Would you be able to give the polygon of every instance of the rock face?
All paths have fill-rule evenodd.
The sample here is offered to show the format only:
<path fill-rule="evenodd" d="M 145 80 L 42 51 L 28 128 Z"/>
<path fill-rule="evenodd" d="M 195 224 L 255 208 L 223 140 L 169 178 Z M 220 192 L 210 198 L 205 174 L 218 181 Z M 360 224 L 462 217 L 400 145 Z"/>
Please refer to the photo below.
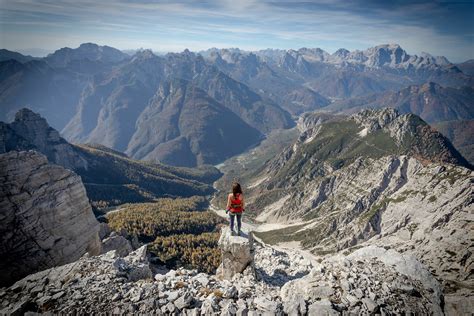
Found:
<path fill-rule="evenodd" d="M 253 240 L 251 236 L 248 238 L 241 236 L 232 236 L 231 233 L 230 228 L 224 226 L 218 244 L 222 252 L 222 261 L 216 272 L 219 278 L 230 280 L 235 274 L 243 272 L 247 267 L 253 263 Z"/>
<path fill-rule="evenodd" d="M 1 249 L 0 254 L 3 258 L 0 264 L 1 275 L 0 284 L 6 285 L 31 273 L 76 260 L 87 252 L 93 255 L 100 254 L 100 241 L 98 235 L 99 225 L 93 214 L 83 185 L 79 176 L 74 173 L 59 166 L 48 164 L 46 157 L 33 151 L 23 152 L 13 151 L 0 155 L 0 177 L 2 184 L 0 194 L 1 219 L 0 223 Z"/>

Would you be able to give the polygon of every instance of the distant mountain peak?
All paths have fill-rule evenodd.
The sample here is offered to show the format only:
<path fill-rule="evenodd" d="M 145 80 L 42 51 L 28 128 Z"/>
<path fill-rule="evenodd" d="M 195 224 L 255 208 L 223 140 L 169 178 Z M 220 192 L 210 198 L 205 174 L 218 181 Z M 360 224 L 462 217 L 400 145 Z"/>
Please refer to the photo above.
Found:
<path fill-rule="evenodd" d="M 152 58 L 157 57 L 152 51 L 151 49 L 144 49 L 137 51 L 133 56 L 132 61 L 148 59 Z"/>
<path fill-rule="evenodd" d="M 36 113 L 31 110 L 27 108 L 21 108 L 15 115 L 15 121 L 18 122 L 38 121 L 44 121 L 47 126 L 46 118 L 45 120 L 40 114 Z"/>
<path fill-rule="evenodd" d="M 350 53 L 350 51 L 344 48 L 342 48 L 338 49 L 336 52 L 335 51 L 333 55 L 346 58 Z"/>
<path fill-rule="evenodd" d="M 80 44 L 79 48 L 87 49 L 94 48 L 96 49 L 100 47 L 100 46 L 96 44 L 91 42 L 86 42 L 88 43 L 84 43 Z"/>
<path fill-rule="evenodd" d="M 117 49 L 107 46 L 100 46 L 94 43 L 83 43 L 77 48 L 73 48 L 65 47 L 55 51 L 55 52 L 48 55 L 45 59 L 51 66 L 64 67 L 71 63 L 70 62 L 87 60 L 92 61 L 97 61 L 105 63 L 115 63 L 129 58 L 128 55 Z"/>

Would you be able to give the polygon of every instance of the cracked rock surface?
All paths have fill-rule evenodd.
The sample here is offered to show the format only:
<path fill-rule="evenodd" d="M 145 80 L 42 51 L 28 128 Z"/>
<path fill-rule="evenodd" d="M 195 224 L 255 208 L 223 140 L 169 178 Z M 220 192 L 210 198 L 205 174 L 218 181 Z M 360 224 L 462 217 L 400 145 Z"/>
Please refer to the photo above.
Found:
<path fill-rule="evenodd" d="M 0 263 L 0 285 L 7 285 L 29 274 L 55 266 L 75 261 L 87 252 L 93 255 L 99 254 L 101 246 L 98 235 L 99 225 L 92 212 L 80 177 L 73 172 L 56 165 L 48 164 L 46 157 L 34 151 L 22 152 L 11 151 L 0 155 L 0 180 L 2 184 L 0 191 L 0 234 L 1 238 L 0 255 L 2 259 Z"/>

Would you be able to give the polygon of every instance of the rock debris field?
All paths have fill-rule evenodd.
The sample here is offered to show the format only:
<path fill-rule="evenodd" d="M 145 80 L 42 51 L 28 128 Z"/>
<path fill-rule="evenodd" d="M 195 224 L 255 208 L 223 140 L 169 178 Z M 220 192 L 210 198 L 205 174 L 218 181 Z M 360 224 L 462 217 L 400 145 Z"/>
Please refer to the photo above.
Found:
<path fill-rule="evenodd" d="M 412 257 L 403 255 L 394 251 L 372 246 L 360 249 L 347 256 L 337 255 L 319 262 L 309 260 L 296 251 L 279 251 L 256 242 L 242 242 L 245 237 L 232 237 L 228 229 L 224 229 L 219 242 L 220 249 L 227 249 L 225 256 L 237 255 L 233 250 L 241 252 L 244 244 L 247 259 L 240 254 L 239 260 L 249 262 L 241 273 L 210 275 L 187 269 L 171 270 L 164 274 L 159 273 L 154 275 L 148 261 L 146 245 L 122 258 L 113 250 L 99 256 L 84 256 L 75 262 L 36 273 L 28 276 L 9 287 L 0 290 L 1 314 L 21 314 L 27 312 L 44 312 L 66 314 L 74 313 L 85 314 L 104 312 L 118 314 L 193 315 L 286 315 L 378 314 L 385 315 L 406 313 L 442 315 L 442 295 L 437 281 Z"/>

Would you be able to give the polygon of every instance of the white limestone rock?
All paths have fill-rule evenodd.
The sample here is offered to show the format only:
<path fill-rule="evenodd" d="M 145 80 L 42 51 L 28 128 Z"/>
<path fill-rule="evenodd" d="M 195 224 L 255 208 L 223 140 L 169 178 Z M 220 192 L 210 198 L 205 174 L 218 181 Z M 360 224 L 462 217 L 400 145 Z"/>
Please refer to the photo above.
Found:
<path fill-rule="evenodd" d="M 250 235 L 249 238 L 238 236 L 232 236 L 231 233 L 230 228 L 224 226 L 219 240 L 218 245 L 222 253 L 222 263 L 218 268 L 216 274 L 219 278 L 230 280 L 235 274 L 243 272 L 253 261 L 253 242 Z"/>

